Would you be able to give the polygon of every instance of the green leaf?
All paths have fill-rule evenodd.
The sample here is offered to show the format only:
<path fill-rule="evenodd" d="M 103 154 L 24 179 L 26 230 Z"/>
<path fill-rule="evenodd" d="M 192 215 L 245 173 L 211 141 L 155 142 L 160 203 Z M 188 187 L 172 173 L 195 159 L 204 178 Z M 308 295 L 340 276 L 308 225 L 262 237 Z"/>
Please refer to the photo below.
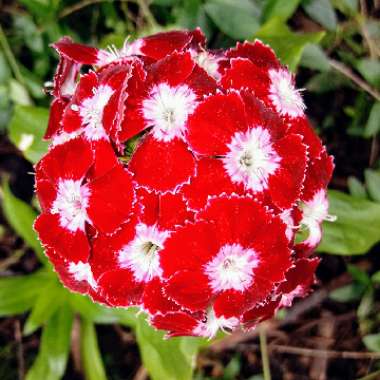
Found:
<path fill-rule="evenodd" d="M 352 176 L 349 176 L 347 180 L 347 184 L 350 194 L 356 198 L 367 199 L 367 193 L 364 185 L 356 178 Z"/>
<path fill-rule="evenodd" d="M 28 317 L 24 326 L 24 334 L 28 335 L 32 333 L 45 324 L 56 311 L 62 304 L 65 300 L 66 292 L 62 286 L 59 282 L 54 280 L 46 284 L 45 284 L 34 305 L 31 313 Z"/>
<path fill-rule="evenodd" d="M 322 241 L 317 251 L 333 254 L 346 255 L 364 254 L 376 243 L 380 240 L 380 204 L 367 200 L 356 198 L 342 192 L 331 190 L 329 193 L 330 206 L 329 213 L 337 216 L 337 220 L 333 223 L 329 222 L 324 222 L 324 232 Z"/>
<path fill-rule="evenodd" d="M 324 35 L 324 32 L 308 33 L 301 34 L 292 32 L 287 25 L 277 18 L 274 18 L 270 20 L 257 31 L 254 36 L 255 37 L 270 45 L 275 51 L 283 64 L 289 65 L 290 70 L 295 71 L 296 68 L 301 58 L 303 50 L 308 43 L 318 43 Z"/>
<path fill-rule="evenodd" d="M 31 99 L 27 90 L 24 85 L 23 85 L 14 79 L 12 77 L 9 82 L 9 94 L 10 98 L 15 104 L 25 106 L 30 106 L 32 103 Z"/>
<path fill-rule="evenodd" d="M 26 376 L 25 380 L 59 380 L 65 374 L 70 346 L 71 333 L 73 318 L 73 314 L 68 305 L 64 304 L 59 308 L 49 320 L 44 328 L 41 336 L 40 349 L 36 359 Z"/>
<path fill-rule="evenodd" d="M 331 299 L 338 302 L 349 302 L 358 301 L 361 297 L 366 287 L 361 284 L 351 284 L 335 289 L 329 293 L 329 298 Z"/>
<path fill-rule="evenodd" d="M 101 355 L 98 344 L 96 332 L 94 324 L 90 320 L 82 319 L 81 324 L 81 355 L 84 373 L 86 380 L 105 380 L 107 379 Z"/>
<path fill-rule="evenodd" d="M 240 372 L 241 368 L 241 360 L 239 356 L 240 355 L 235 355 L 230 361 L 224 369 L 223 378 L 221 379 L 226 380 L 232 380 L 236 379 Z"/>
<path fill-rule="evenodd" d="M 286 0 L 288 1 L 280 0 L 266 0 L 265 3 L 262 16 L 262 20 L 265 22 L 272 18 L 276 17 L 284 21 L 291 17 L 296 10 L 301 0 Z"/>
<path fill-rule="evenodd" d="M 376 334 L 370 334 L 363 337 L 363 342 L 367 349 L 371 351 L 378 352 L 380 352 L 380 333 Z"/>
<path fill-rule="evenodd" d="M 372 137 L 377 134 L 380 130 L 380 102 L 375 102 L 372 107 L 370 113 L 369 117 L 364 130 L 363 136 L 366 137 Z"/>
<path fill-rule="evenodd" d="M 358 0 L 332 0 L 332 2 L 333 6 L 345 15 L 348 16 L 354 16 L 357 12 L 358 14 Z"/>
<path fill-rule="evenodd" d="M 369 195 L 374 201 L 379 202 L 380 202 L 380 170 L 378 170 L 366 169 L 364 173 L 365 181 L 366 185 Z M 379 120 L 380 123 L 380 118 Z M 379 116 L 380 117 L 380 113 Z"/>
<path fill-rule="evenodd" d="M 371 281 L 377 284 L 379 284 L 380 282 L 380 271 L 378 271 L 374 273 L 371 277 Z"/>
<path fill-rule="evenodd" d="M 365 59 L 361 59 L 356 63 L 356 67 L 360 73 L 365 79 L 368 83 L 369 82 L 372 86 L 380 88 L 380 63 L 377 59 L 363 58 Z"/>
<path fill-rule="evenodd" d="M 348 80 L 344 76 L 339 73 L 331 70 L 326 72 L 322 72 L 314 76 L 307 82 L 306 87 L 308 91 L 314 92 L 318 94 L 324 94 L 324 93 L 336 90 L 344 86 L 349 84 Z"/>
<path fill-rule="evenodd" d="M 337 17 L 334 9 L 331 4 L 330 0 L 305 0 L 302 5 L 305 11 L 311 18 L 323 26 L 328 30 L 332 31 L 336 29 L 337 25 Z"/>
<path fill-rule="evenodd" d="M 43 287 L 41 284 L 46 284 L 51 279 L 51 275 L 44 271 L 40 271 L 30 275 L 5 277 L 0 278 L 0 317 L 5 316 L 21 314 L 30 309 L 34 304 Z"/>
<path fill-rule="evenodd" d="M 136 336 L 145 369 L 147 369 L 152 380 L 191 380 L 192 376 L 195 358 L 199 348 L 205 341 L 202 339 L 190 337 L 164 339 L 164 333 L 156 330 L 147 324 L 143 316 L 139 317 L 136 332 Z"/>
<path fill-rule="evenodd" d="M 374 299 L 374 290 L 372 287 L 368 287 L 363 296 L 357 310 L 357 313 L 359 320 L 363 320 L 367 318 L 371 313 L 373 311 Z"/>
<path fill-rule="evenodd" d="M 25 157 L 33 163 L 35 163 L 40 159 L 43 154 L 47 152 L 48 143 L 42 140 L 44 134 L 47 127 L 48 119 L 48 110 L 44 108 L 17 105 L 14 110 L 14 113 L 9 128 L 9 135 L 10 139 L 23 153 Z"/>
<path fill-rule="evenodd" d="M 315 44 L 307 44 L 304 49 L 302 55 L 300 62 L 301 66 L 305 67 L 322 72 L 326 72 L 330 69 L 330 65 L 328 59 L 326 55 L 319 45 Z"/>
<path fill-rule="evenodd" d="M 362 270 L 358 267 L 354 265 L 348 264 L 347 267 L 347 271 L 351 276 L 355 282 L 362 284 L 365 286 L 367 286 L 371 284 L 371 282 L 370 278 L 367 273 Z"/>
<path fill-rule="evenodd" d="M 80 295 L 81 294 L 69 293 L 69 301 L 72 308 L 75 312 L 79 313 L 82 317 L 87 319 L 97 324 L 105 324 L 120 323 L 126 325 L 130 327 L 134 327 L 136 323 L 136 316 L 137 310 L 133 308 L 109 308 L 105 306 L 99 304 L 92 301 L 89 297 Z"/>
<path fill-rule="evenodd" d="M 47 260 L 40 243 L 33 228 L 33 224 L 38 214 L 33 208 L 16 197 L 12 193 L 8 183 L 4 181 L 2 186 L 3 210 L 5 216 L 8 222 L 18 235 L 24 240 L 26 244 L 34 250 L 41 262 L 46 264 Z"/>
<path fill-rule="evenodd" d="M 208 0 L 204 5 L 204 9 L 208 15 L 219 28 L 227 35 L 236 39 L 248 39 L 256 32 L 259 27 L 259 21 L 260 11 L 256 5 L 249 0 Z"/>

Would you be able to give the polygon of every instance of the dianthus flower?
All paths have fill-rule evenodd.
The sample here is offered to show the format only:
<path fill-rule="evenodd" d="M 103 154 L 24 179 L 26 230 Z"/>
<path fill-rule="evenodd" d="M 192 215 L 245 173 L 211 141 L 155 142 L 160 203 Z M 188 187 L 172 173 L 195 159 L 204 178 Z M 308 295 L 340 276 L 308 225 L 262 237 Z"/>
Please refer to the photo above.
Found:
<path fill-rule="evenodd" d="M 166 330 L 168 336 L 196 336 L 213 337 L 220 330 L 250 329 L 274 315 L 279 308 L 290 306 L 295 298 L 307 295 L 312 289 L 319 259 L 309 257 L 322 238 L 321 222 L 334 219 L 328 213 L 327 187 L 334 167 L 333 160 L 307 120 L 301 91 L 296 88 L 294 77 L 278 60 L 271 49 L 259 41 L 239 43 L 229 50 L 209 51 L 201 30 L 175 31 L 162 33 L 125 43 L 121 49 L 104 50 L 75 43 L 66 36 L 53 45 L 61 57 L 51 90 L 53 97 L 48 128 L 45 137 L 51 141 L 49 151 L 36 166 L 36 190 L 42 211 L 35 223 L 35 228 L 55 269 L 65 286 L 74 291 L 89 295 L 96 301 L 112 307 L 136 306 L 144 311 L 155 328 Z M 307 236 L 300 240 L 298 231 Z M 82 66 L 91 66 L 85 73 Z"/>

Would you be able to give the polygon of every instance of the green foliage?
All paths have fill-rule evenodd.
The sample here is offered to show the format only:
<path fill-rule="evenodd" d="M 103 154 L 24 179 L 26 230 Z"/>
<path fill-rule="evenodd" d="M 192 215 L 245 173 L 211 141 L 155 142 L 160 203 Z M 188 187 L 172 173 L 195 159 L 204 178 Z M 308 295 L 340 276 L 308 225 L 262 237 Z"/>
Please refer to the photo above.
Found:
<path fill-rule="evenodd" d="M 17 105 L 14 110 L 13 116 L 9 128 L 9 136 L 11 140 L 23 153 L 25 157 L 33 163 L 36 163 L 47 150 L 48 143 L 42 140 L 42 139 L 47 127 L 48 117 L 48 110 L 30 106 Z"/>
<path fill-rule="evenodd" d="M 7 182 L 3 181 L 2 194 L 3 201 L 2 204 L 3 211 L 9 223 L 19 236 L 23 238 L 26 244 L 32 248 L 42 262 L 47 263 L 47 261 L 40 243 L 33 228 L 34 221 L 37 216 L 37 212 L 29 205 L 25 203 L 13 195 Z"/>
<path fill-rule="evenodd" d="M 196 356 L 199 347 L 206 344 L 205 340 L 198 338 L 174 338 L 166 340 L 162 331 L 158 331 L 148 325 L 145 320 L 145 316 L 139 316 L 136 331 L 136 336 L 144 365 L 149 372 L 153 380 L 191 380 Z"/>
<path fill-rule="evenodd" d="M 249 39 L 256 31 L 259 27 L 259 22 L 260 12 L 257 6 L 250 0 L 241 0 L 237 1 L 233 0 L 207 0 L 204 7 L 207 14 L 219 28 L 223 32 L 230 37 L 237 39 Z"/>
<path fill-rule="evenodd" d="M 73 313 L 65 303 L 61 308 L 59 308 L 49 320 L 42 332 L 40 347 L 38 356 L 33 365 L 28 372 L 26 376 L 26 380 L 60 380 L 65 371 L 67 363 L 70 346 L 70 340 L 73 317 Z"/>
<path fill-rule="evenodd" d="M 337 220 L 333 223 L 326 222 L 323 227 L 324 231 L 323 238 L 321 244 L 317 250 L 321 252 L 327 252 L 332 254 L 347 255 L 364 254 L 376 243 L 380 240 L 380 204 L 363 199 L 358 198 L 336 191 L 330 191 L 329 196 L 330 208 L 329 213 L 337 216 Z"/>
<path fill-rule="evenodd" d="M 335 30 L 337 26 L 337 17 L 334 9 L 330 1 L 331 0 L 304 0 L 302 4 L 305 11 L 310 17 L 319 23 L 328 30 Z"/>
<path fill-rule="evenodd" d="M 324 35 L 324 32 L 308 33 L 293 33 L 290 29 L 281 19 L 273 18 L 261 27 L 253 36 L 260 39 L 271 46 L 275 51 L 282 63 L 289 66 L 290 70 L 295 71 L 296 68 L 301 58 L 305 46 L 310 43 L 318 43 Z"/>
<path fill-rule="evenodd" d="M 105 380 L 107 379 L 101 355 L 98 344 L 95 327 L 92 321 L 91 321 L 83 317 L 81 324 L 81 352 L 83 367 L 84 372 L 86 380 Z"/>
<path fill-rule="evenodd" d="M 39 271 L 33 274 L 25 276 L 13 276 L 0 278 L 0 317 L 6 316 L 10 316 L 23 313 L 32 308 L 40 293 L 41 289 L 41 284 L 44 284 L 49 278 L 49 274 L 44 271 Z"/>
<path fill-rule="evenodd" d="M 266 0 L 264 8 L 262 14 L 262 19 L 264 22 L 269 20 L 272 18 L 276 18 L 280 19 L 284 21 L 291 17 L 297 8 L 301 0 L 290 0 L 286 1 L 280 0 Z"/>

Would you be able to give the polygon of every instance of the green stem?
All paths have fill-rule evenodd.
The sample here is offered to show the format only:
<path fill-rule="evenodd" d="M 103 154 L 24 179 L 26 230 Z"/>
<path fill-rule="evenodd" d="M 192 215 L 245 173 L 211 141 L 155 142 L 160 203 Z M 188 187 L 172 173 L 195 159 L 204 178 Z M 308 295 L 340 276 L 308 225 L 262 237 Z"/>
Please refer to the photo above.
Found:
<path fill-rule="evenodd" d="M 16 60 L 11 49 L 10 48 L 8 41 L 1 25 L 0 26 L 0 45 L 5 55 L 17 81 L 23 84 L 25 83 L 24 79 L 22 75 Z"/>
<path fill-rule="evenodd" d="M 269 360 L 267 345 L 266 333 L 264 324 L 258 327 L 260 328 L 259 329 L 260 347 L 261 353 L 263 372 L 264 380 L 271 380 L 271 376 Z"/>
<path fill-rule="evenodd" d="M 139 5 L 141 11 L 146 20 L 150 25 L 153 28 L 157 27 L 158 24 L 157 23 L 152 13 L 149 8 L 149 6 L 146 1 L 147 0 L 138 0 L 134 1 Z"/>

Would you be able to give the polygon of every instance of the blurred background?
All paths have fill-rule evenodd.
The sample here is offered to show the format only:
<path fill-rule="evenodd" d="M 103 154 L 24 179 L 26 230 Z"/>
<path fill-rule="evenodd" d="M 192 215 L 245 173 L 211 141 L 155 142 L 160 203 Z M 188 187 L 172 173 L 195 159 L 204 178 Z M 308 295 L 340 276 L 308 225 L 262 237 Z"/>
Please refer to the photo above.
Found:
<path fill-rule="evenodd" d="M 379 156 L 380 106 L 380 1 L 347 0 L 82 0 L 0 0 L 0 282 L 0 380 L 77 380 L 143 380 L 232 379 L 268 380 L 268 361 L 272 379 L 299 380 L 380 379 L 380 270 L 380 161 Z M 127 35 L 131 39 L 159 31 L 198 26 L 207 34 L 210 48 L 231 47 L 239 40 L 259 38 L 273 47 L 282 62 L 297 74 L 297 86 L 305 89 L 303 95 L 311 122 L 335 158 L 336 168 L 330 191 L 331 213 L 338 216 L 337 222 L 324 225 L 325 235 L 319 250 L 322 258 L 314 294 L 297 302 L 291 309 L 282 311 L 262 328 L 261 347 L 258 332 L 238 333 L 211 342 L 190 338 L 178 338 L 166 341 L 131 310 L 110 310 L 94 304 L 85 297 L 71 294 L 60 285 L 45 258 L 32 228 L 32 223 L 38 212 L 38 205 L 33 194 L 33 165 L 48 148 L 41 139 L 47 124 L 50 98 L 43 91 L 44 83 L 51 81 L 57 62 L 57 54 L 48 46 L 65 34 L 77 41 L 102 47 L 113 45 L 121 47 Z"/>

